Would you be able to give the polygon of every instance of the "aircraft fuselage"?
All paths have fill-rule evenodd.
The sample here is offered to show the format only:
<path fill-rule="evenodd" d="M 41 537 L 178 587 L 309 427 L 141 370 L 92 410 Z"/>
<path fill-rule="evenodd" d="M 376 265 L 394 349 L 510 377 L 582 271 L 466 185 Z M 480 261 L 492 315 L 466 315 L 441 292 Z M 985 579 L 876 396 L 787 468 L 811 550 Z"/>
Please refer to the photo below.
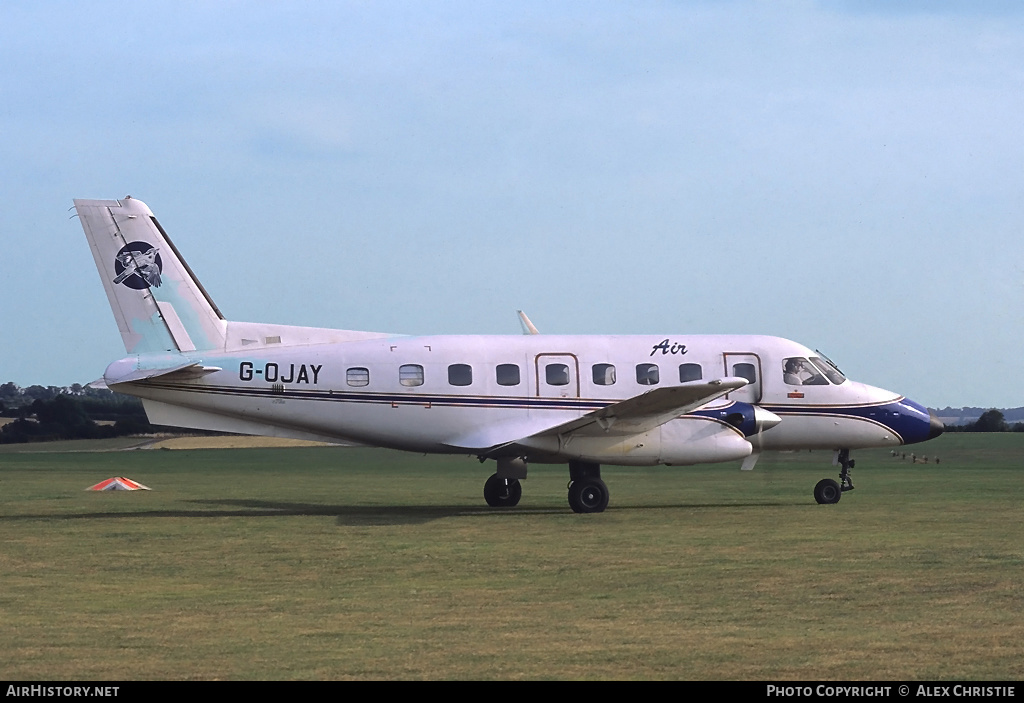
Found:
<path fill-rule="evenodd" d="M 393 337 L 352 342 L 271 347 L 223 353 L 184 354 L 187 360 L 221 369 L 199 378 L 160 377 L 116 388 L 151 401 L 191 409 L 230 419 L 278 429 L 280 434 L 303 433 L 348 442 L 423 452 L 525 456 L 529 461 L 563 461 L 575 459 L 624 465 L 683 464 L 739 460 L 756 450 L 827 449 L 898 446 L 928 439 L 935 425 L 926 408 L 895 393 L 845 379 L 835 385 L 819 374 L 817 384 L 793 384 L 784 380 L 784 360 L 821 358 L 819 354 L 789 340 L 764 336 L 581 336 L 533 335 L 525 336 L 447 336 Z M 532 434 L 657 388 L 723 376 L 744 377 L 749 383 L 702 407 L 639 435 L 576 437 L 560 446 L 558 436 L 527 439 Z M 753 431 L 725 418 L 753 405 L 775 414 L 782 420 L 770 429 Z M 507 435 L 492 429 L 509 427 Z"/>

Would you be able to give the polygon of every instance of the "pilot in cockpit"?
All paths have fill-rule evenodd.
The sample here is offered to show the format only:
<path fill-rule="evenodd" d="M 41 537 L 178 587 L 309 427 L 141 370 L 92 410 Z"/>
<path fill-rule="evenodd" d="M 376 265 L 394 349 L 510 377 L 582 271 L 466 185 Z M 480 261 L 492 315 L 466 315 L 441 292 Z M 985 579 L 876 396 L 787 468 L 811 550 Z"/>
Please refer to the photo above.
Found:
<path fill-rule="evenodd" d="M 784 383 L 791 385 L 802 385 L 803 382 L 800 376 L 801 372 L 805 370 L 802 359 L 796 358 L 790 358 L 786 360 L 784 368 Z"/>
<path fill-rule="evenodd" d="M 818 372 L 817 365 L 813 366 L 807 362 L 807 360 L 801 357 L 792 357 L 784 360 L 784 383 L 791 385 L 828 385 L 828 382 L 822 374 Z"/>

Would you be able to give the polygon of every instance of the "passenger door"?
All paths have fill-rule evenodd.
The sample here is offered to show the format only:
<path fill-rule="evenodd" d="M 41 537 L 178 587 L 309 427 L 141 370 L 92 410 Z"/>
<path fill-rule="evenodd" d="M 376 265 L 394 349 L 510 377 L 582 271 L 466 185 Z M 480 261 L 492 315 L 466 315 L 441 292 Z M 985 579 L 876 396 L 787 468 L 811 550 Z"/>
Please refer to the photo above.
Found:
<path fill-rule="evenodd" d="M 744 378 L 749 382 L 747 386 L 736 390 L 726 395 L 726 399 L 754 404 L 760 402 L 762 395 L 762 375 L 760 359 L 755 353 L 742 353 L 724 352 L 725 375 Z"/>
<path fill-rule="evenodd" d="M 536 396 L 546 398 L 580 398 L 579 362 L 575 355 L 564 353 L 542 353 L 535 356 L 535 380 Z"/>

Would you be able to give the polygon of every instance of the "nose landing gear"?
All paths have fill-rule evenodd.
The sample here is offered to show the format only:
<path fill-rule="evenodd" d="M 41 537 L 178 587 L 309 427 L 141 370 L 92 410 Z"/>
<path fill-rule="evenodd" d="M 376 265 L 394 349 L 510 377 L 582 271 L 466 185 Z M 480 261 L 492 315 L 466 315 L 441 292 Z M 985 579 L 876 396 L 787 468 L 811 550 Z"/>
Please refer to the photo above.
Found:
<path fill-rule="evenodd" d="M 850 476 L 850 471 L 855 465 L 855 461 L 849 458 L 850 453 L 849 449 L 841 449 L 837 451 L 836 460 L 841 467 L 840 476 L 840 482 L 830 479 L 823 479 L 816 484 L 814 491 L 815 500 L 819 504 L 831 504 L 838 503 L 844 492 L 855 489 Z"/>

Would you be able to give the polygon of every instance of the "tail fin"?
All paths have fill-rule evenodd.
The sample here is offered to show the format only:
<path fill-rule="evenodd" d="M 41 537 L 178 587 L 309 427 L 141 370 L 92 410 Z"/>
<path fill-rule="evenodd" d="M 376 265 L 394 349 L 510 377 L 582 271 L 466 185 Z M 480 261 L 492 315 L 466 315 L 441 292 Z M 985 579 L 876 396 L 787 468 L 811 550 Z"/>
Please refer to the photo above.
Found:
<path fill-rule="evenodd" d="M 131 353 L 205 351 L 225 348 L 227 322 L 146 205 L 129 197 L 122 200 L 75 200 L 74 204 L 86 235 L 127 351 Z"/>

